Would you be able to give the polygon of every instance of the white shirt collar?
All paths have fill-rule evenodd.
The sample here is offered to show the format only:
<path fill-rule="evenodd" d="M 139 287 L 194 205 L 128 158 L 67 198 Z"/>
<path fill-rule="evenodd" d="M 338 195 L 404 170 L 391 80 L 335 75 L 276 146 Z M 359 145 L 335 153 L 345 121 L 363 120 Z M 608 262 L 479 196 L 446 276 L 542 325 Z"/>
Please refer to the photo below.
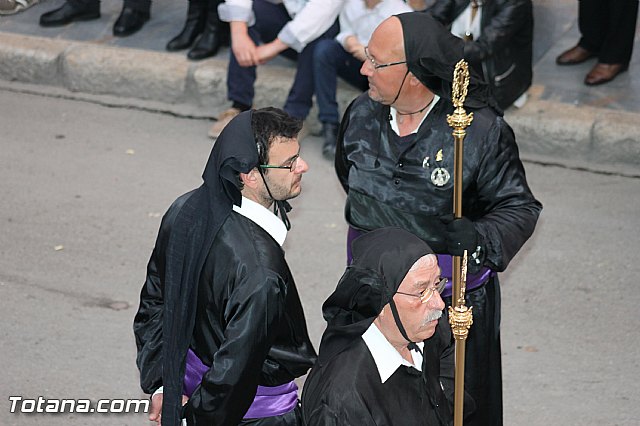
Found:
<path fill-rule="evenodd" d="M 440 98 L 438 95 L 434 94 L 434 97 L 431 103 L 427 109 L 425 114 L 420 122 L 417 126 L 410 134 L 417 133 L 417 132 L 424 121 Z M 390 109 L 390 113 L 391 119 L 390 124 L 394 132 L 399 135 L 400 133 L 397 121 L 397 110 L 391 106 Z"/>
<path fill-rule="evenodd" d="M 257 224 L 263 229 L 282 246 L 287 236 L 287 231 L 286 227 L 279 217 L 263 206 L 243 196 L 242 199 L 241 206 L 233 205 L 233 210 Z"/>
<path fill-rule="evenodd" d="M 404 365 L 422 372 L 422 365 L 423 357 L 419 352 L 412 350 L 411 353 L 413 360 L 413 365 L 404 359 L 400 354 L 388 341 L 380 331 L 376 325 L 372 323 L 362 337 L 370 352 L 376 364 L 382 383 L 389 379 L 400 366 Z M 424 342 L 417 342 L 418 347 L 423 350 Z"/>

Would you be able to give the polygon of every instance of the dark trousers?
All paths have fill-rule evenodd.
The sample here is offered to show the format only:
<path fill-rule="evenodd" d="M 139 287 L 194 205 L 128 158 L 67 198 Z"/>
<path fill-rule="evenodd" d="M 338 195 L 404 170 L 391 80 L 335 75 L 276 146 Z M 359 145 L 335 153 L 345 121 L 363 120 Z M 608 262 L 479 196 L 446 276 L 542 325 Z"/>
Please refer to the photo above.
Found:
<path fill-rule="evenodd" d="M 319 111 L 318 118 L 323 123 L 339 124 L 340 120 L 336 96 L 338 76 L 342 78 L 356 88 L 363 91 L 368 88 L 368 82 L 366 77 L 360 74 L 361 62 L 348 52 L 334 39 L 324 39 L 318 41 L 314 54 L 314 73 L 316 98 Z"/>
<path fill-rule="evenodd" d="M 597 54 L 600 62 L 610 64 L 628 64 L 632 54 L 638 10 L 638 0 L 579 0 L 579 28 L 582 35 L 579 45 L 584 48 Z"/>
<path fill-rule="evenodd" d="M 335 23 L 326 33 L 306 46 L 300 54 L 289 48 L 281 54 L 290 59 L 297 60 L 297 68 L 295 78 L 284 106 L 284 111 L 296 118 L 302 119 L 306 118 L 312 105 L 312 98 L 314 91 L 313 62 L 313 52 L 318 40 L 335 36 L 337 32 L 337 27 Z M 264 0 L 253 0 L 253 9 L 256 19 L 255 25 L 249 28 L 249 36 L 257 44 L 270 42 L 275 39 L 280 31 L 291 18 L 282 4 L 274 4 Z M 256 66 L 240 67 L 232 51 L 229 62 L 227 79 L 228 99 L 249 106 L 253 105 L 254 93 L 254 85 L 256 78 Z"/>
<path fill-rule="evenodd" d="M 124 0 L 124 6 L 129 7 L 136 10 L 144 12 L 149 12 L 151 7 L 151 0 Z M 98 7 L 99 9 L 100 0 L 66 0 L 70 3 L 76 6 L 81 7 Z"/>

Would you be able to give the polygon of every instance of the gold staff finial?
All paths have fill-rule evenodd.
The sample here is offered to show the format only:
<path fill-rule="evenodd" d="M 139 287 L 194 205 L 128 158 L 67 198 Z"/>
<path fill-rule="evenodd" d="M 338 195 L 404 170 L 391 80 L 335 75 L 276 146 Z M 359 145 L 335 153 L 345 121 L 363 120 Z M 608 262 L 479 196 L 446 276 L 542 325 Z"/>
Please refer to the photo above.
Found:
<path fill-rule="evenodd" d="M 453 135 L 456 136 L 464 137 L 466 134 L 465 128 L 469 126 L 473 119 L 473 113 L 468 114 L 467 115 L 463 105 L 467 95 L 468 86 L 470 78 L 469 76 L 468 65 L 464 59 L 458 62 L 455 67 L 452 86 L 452 102 L 455 108 L 454 113 L 450 115 L 447 115 L 447 121 L 450 127 L 454 129 Z"/>

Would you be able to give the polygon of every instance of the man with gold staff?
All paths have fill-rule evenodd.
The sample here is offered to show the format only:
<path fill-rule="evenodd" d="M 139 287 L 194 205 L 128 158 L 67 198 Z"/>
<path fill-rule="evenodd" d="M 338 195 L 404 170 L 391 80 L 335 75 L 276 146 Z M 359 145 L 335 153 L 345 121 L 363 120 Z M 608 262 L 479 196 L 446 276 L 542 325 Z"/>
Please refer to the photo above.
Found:
<path fill-rule="evenodd" d="M 512 129 L 504 120 L 484 84 L 472 69 L 464 107 L 474 118 L 467 130 L 464 145 L 462 196 L 462 218 L 452 218 L 453 201 L 454 140 L 446 117 L 454 111 L 451 99 L 454 66 L 464 57 L 464 42 L 426 14 L 414 12 L 398 15 L 385 20 L 374 32 L 365 52 L 367 58 L 360 72 L 368 77 L 369 91 L 352 102 L 343 118 L 337 145 L 336 172 L 347 194 L 346 219 L 350 226 L 348 242 L 362 233 L 388 226 L 399 226 L 422 238 L 437 253 L 443 276 L 451 276 L 451 256 L 461 256 L 466 249 L 469 255 L 465 305 L 473 307 L 473 322 L 466 345 L 465 389 L 476 401 L 476 412 L 466 425 L 502 425 L 502 388 L 499 328 L 500 322 L 500 295 L 497 272 L 502 272 L 533 232 L 542 207 L 529 188 Z M 442 294 L 447 305 L 451 304 L 449 285 Z"/>

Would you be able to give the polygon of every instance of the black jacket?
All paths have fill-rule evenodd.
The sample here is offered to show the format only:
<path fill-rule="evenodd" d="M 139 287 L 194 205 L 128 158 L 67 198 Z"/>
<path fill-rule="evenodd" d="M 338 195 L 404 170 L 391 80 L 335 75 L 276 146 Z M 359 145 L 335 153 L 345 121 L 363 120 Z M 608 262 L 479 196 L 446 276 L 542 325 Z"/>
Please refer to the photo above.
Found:
<path fill-rule="evenodd" d="M 484 0 L 481 24 L 481 34 L 479 38 L 466 43 L 464 56 L 477 70 L 482 72 L 491 89 L 499 106 L 504 109 L 508 107 L 532 85 L 532 61 L 533 17 L 531 0 Z M 448 27 L 469 4 L 469 0 L 437 0 L 426 12 Z"/>

